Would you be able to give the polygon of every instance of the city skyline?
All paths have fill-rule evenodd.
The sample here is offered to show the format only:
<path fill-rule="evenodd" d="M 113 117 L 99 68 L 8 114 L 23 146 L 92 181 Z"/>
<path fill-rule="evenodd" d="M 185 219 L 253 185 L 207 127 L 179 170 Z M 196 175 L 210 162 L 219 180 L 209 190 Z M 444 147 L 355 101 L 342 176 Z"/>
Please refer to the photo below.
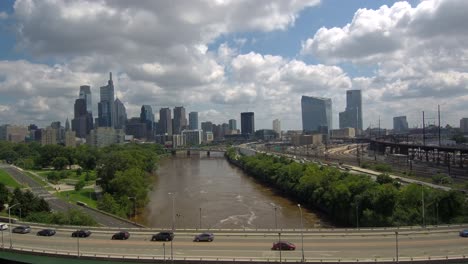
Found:
<path fill-rule="evenodd" d="M 198 112 L 198 120 L 222 123 L 237 116 L 242 112 L 254 112 L 257 129 L 270 128 L 272 120 L 280 119 L 283 130 L 302 129 L 300 101 L 301 95 L 332 98 L 333 127 L 338 128 L 338 114 L 346 109 L 346 90 L 362 90 L 363 129 L 377 126 L 380 115 L 382 128 L 392 128 L 394 116 L 407 116 L 409 128 L 422 125 L 422 110 L 427 114 L 429 125 L 437 115 L 437 105 L 441 106 L 442 125 L 458 126 L 461 118 L 466 117 L 467 71 L 468 38 L 463 25 L 468 19 L 457 10 L 467 10 L 468 2 L 460 0 L 403 1 L 382 6 L 386 2 L 358 0 L 350 2 L 313 0 L 292 2 L 277 1 L 257 2 L 254 6 L 245 1 L 227 2 L 202 2 L 191 5 L 175 3 L 167 8 L 163 3 L 125 3 L 106 1 L 84 4 L 79 0 L 66 2 L 9 0 L 0 2 L 0 31 L 2 35 L 0 42 L 0 122 L 27 125 L 32 123 L 44 126 L 52 121 L 72 119 L 77 86 L 90 85 L 94 117 L 98 114 L 99 89 L 106 81 L 105 73 L 112 70 L 116 97 L 124 104 L 129 118 L 139 116 L 141 105 L 149 105 L 154 109 L 182 106 L 188 111 Z M 129 16 L 119 16 L 125 9 Z M 210 15 L 205 15 L 205 10 L 211 10 Z"/>

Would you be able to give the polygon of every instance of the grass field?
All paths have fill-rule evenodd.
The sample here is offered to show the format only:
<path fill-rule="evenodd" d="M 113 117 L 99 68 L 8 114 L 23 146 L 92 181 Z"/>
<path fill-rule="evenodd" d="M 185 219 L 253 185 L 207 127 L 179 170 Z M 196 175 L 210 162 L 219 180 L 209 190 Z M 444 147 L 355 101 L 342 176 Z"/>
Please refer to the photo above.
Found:
<path fill-rule="evenodd" d="M 12 187 L 14 188 L 18 187 L 20 188 L 23 186 L 17 182 L 8 174 L 3 170 L 0 169 L 0 183 L 2 183 L 6 186 Z"/>
<path fill-rule="evenodd" d="M 56 193 L 56 196 L 66 201 L 70 200 L 71 202 L 76 203 L 76 201 L 80 201 L 85 203 L 89 206 L 95 208 L 96 208 L 97 204 L 94 193 L 94 189 L 83 189 L 79 191 L 78 192 L 74 190 L 70 191 L 65 191 Z"/>

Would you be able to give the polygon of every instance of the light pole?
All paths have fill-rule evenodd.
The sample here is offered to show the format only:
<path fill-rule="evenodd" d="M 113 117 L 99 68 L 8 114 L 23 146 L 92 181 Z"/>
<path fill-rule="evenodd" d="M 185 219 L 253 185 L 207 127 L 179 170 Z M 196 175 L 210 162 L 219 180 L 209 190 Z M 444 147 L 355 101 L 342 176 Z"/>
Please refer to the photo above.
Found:
<path fill-rule="evenodd" d="M 11 223 L 11 209 L 16 206 L 21 204 L 19 203 L 17 203 L 15 204 L 11 206 L 10 205 L 8 209 L 9 219 L 9 236 L 10 244 L 10 248 L 12 248 L 12 239 L 11 228 L 12 230 Z"/>
<path fill-rule="evenodd" d="M 425 210 L 424 193 L 424 186 L 421 184 L 420 183 L 421 189 L 421 195 L 422 199 L 421 197 L 422 203 L 422 227 L 425 227 Z"/>
<path fill-rule="evenodd" d="M 172 196 L 172 232 L 175 233 L 175 193 L 173 193 L 169 192 L 168 194 Z M 173 263 L 173 240 L 171 240 L 171 260 Z"/>
<path fill-rule="evenodd" d="M 304 241 L 303 228 L 304 230 L 303 224 L 303 220 L 302 209 L 300 204 L 298 204 L 299 209 L 300 213 L 301 227 L 301 239 L 302 247 L 301 252 L 302 250 L 302 261 L 303 263 L 305 259 L 304 254 Z"/>
<path fill-rule="evenodd" d="M 79 259 L 80 255 L 80 245 L 79 240 L 80 234 L 79 233 L 76 235 L 77 239 L 77 256 Z"/>
<path fill-rule="evenodd" d="M 278 241 L 279 245 L 280 260 L 280 264 L 282 263 L 282 251 L 281 236 L 281 232 L 278 233 L 279 239 Z"/>
<path fill-rule="evenodd" d="M 201 231 L 202 227 L 202 209 L 200 206 L 199 211 L 199 228 Z"/>
<path fill-rule="evenodd" d="M 278 207 L 273 203 L 270 204 L 272 205 L 274 209 L 275 225 L 275 230 L 278 230 L 277 217 L 277 211 Z"/>
<path fill-rule="evenodd" d="M 395 231 L 396 245 L 396 263 L 400 262 L 399 261 L 399 254 L 398 239 L 398 231 Z"/>

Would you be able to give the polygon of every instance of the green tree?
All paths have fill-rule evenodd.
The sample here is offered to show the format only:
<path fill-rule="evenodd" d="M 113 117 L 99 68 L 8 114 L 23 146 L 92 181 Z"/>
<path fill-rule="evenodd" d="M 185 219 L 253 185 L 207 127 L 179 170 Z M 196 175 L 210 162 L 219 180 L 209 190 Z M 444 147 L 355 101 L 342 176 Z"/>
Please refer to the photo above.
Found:
<path fill-rule="evenodd" d="M 56 170 L 62 170 L 67 166 L 70 164 L 68 159 L 64 157 L 57 157 L 52 160 L 51 164 L 54 168 Z"/>
<path fill-rule="evenodd" d="M 74 187 L 75 189 L 75 191 L 79 191 L 83 189 L 85 186 L 85 181 L 83 180 L 81 180 L 77 182 Z"/>
<path fill-rule="evenodd" d="M 0 211 L 1 211 L 5 208 L 4 205 L 5 204 L 7 204 L 9 200 L 10 193 L 9 191 L 3 183 L 0 183 Z"/>

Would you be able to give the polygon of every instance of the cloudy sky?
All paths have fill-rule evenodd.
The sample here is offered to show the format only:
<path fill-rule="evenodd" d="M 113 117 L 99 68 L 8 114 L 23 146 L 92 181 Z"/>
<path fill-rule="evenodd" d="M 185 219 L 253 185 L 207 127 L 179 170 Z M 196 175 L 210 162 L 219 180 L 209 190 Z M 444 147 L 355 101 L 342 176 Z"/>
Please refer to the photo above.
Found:
<path fill-rule="evenodd" d="M 407 1 L 359 0 L 177 0 L 165 1 L 143 0 L 136 1 L 120 0 L 1 0 L 0 5 L 0 123 L 47 125 L 56 120 L 64 121 L 73 115 L 73 104 L 78 95 L 79 85 L 91 85 L 95 109 L 99 98 L 99 87 L 107 83 L 109 71 L 113 71 L 116 94 L 127 108 L 129 117 L 139 115 L 141 104 L 150 104 L 156 113 L 162 107 L 185 106 L 187 112 L 198 111 L 200 121 L 226 122 L 232 118 L 239 120 L 242 111 L 255 111 L 256 128 L 271 128 L 272 120 L 277 118 L 282 121 L 282 129 L 302 129 L 300 99 L 304 95 L 332 98 L 334 127 L 338 127 L 338 113 L 345 109 L 345 94 L 347 89 L 361 89 L 363 96 L 364 127 L 376 126 L 380 115 L 382 127 L 392 127 L 392 116 L 407 115 L 411 127 L 421 125 L 424 110 L 429 123 L 434 123 L 438 104 L 442 111 L 442 124 L 459 125 L 459 119 L 468 115 L 468 0 L 419 0 Z"/>

